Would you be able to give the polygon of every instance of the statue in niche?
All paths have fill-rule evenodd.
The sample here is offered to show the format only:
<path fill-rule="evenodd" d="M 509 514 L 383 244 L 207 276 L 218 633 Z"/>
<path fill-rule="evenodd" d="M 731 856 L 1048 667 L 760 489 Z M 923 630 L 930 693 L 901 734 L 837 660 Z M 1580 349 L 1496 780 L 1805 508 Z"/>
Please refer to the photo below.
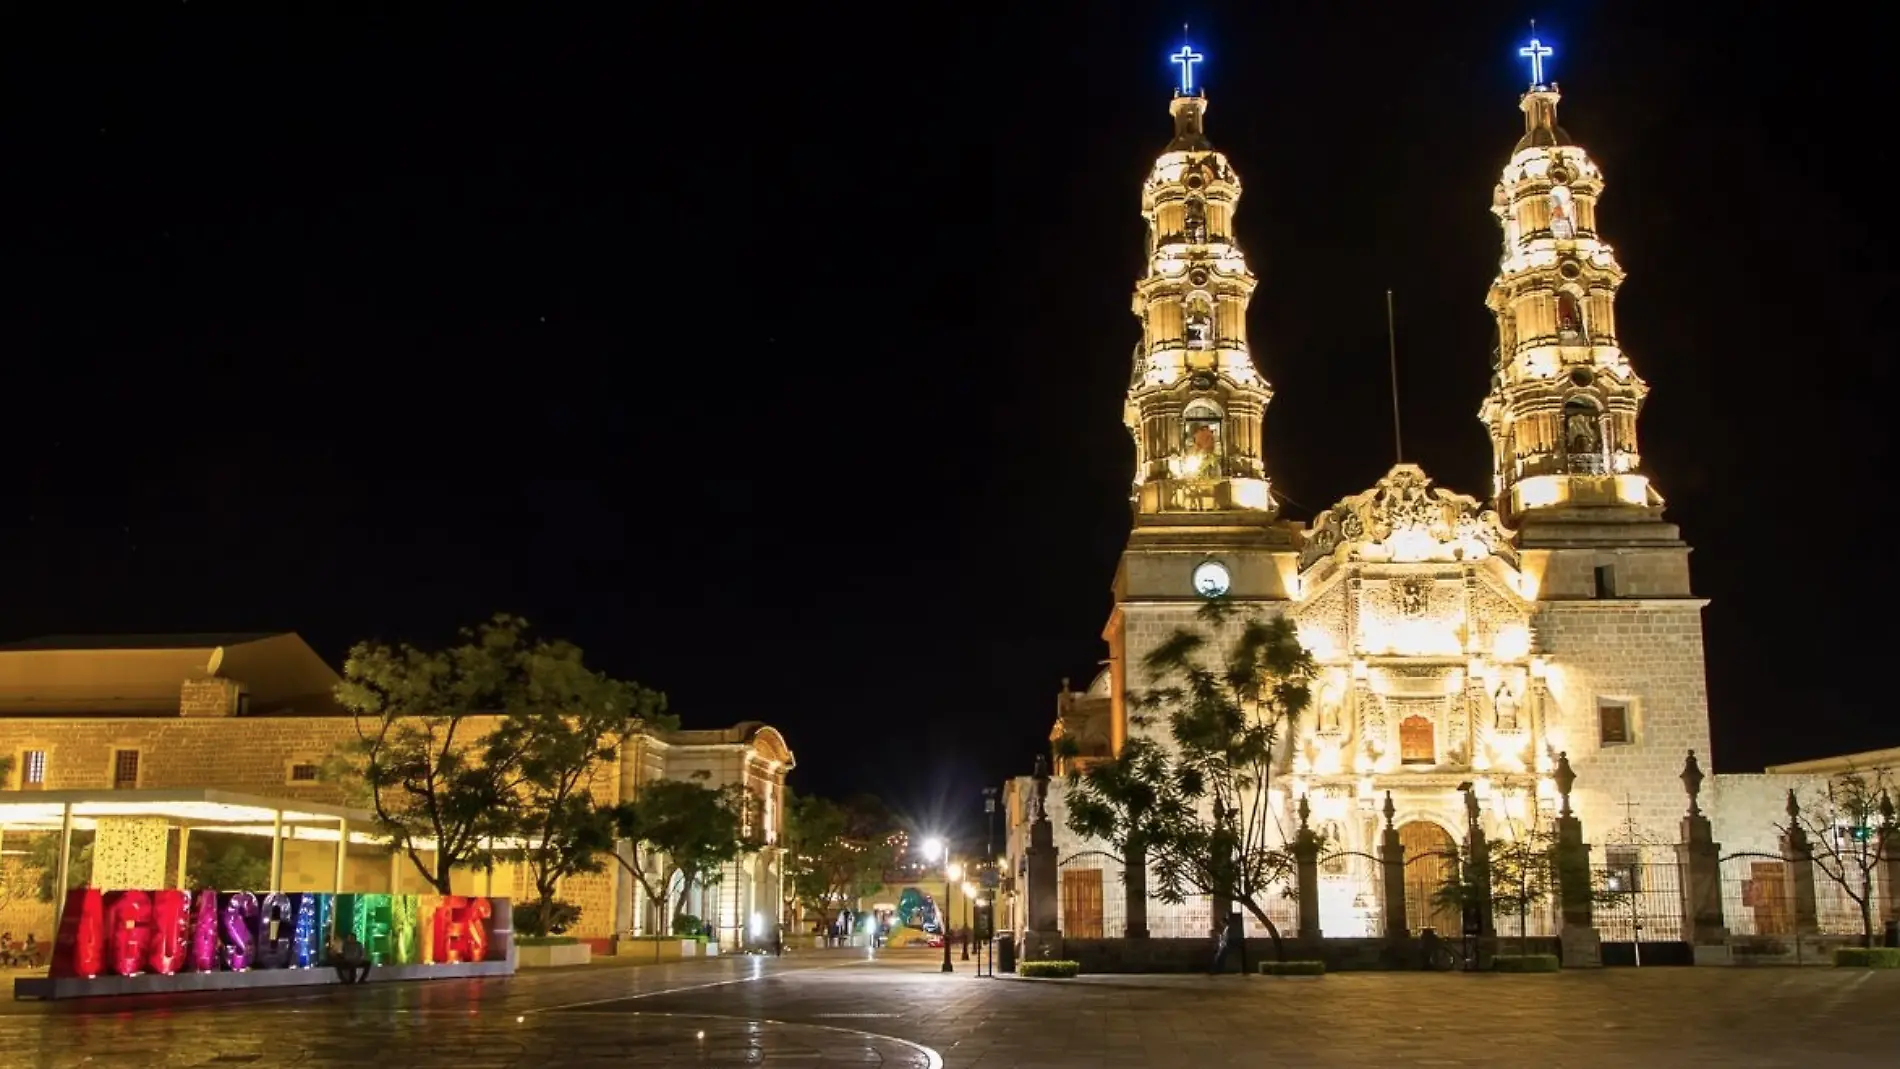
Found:
<path fill-rule="evenodd" d="M 1339 822 L 1330 820 L 1322 823 L 1318 831 L 1324 838 L 1326 855 L 1320 866 L 1323 874 L 1334 876 L 1342 876 L 1347 874 L 1347 859 L 1341 852 L 1345 847 L 1344 829 Z"/>
<path fill-rule="evenodd" d="M 1184 231 L 1187 243 L 1195 245 L 1204 245 L 1207 241 L 1207 224 L 1205 203 L 1198 199 L 1188 200 L 1186 207 Z"/>
<path fill-rule="evenodd" d="M 1197 402 L 1190 405 L 1184 414 L 1183 426 L 1189 474 L 1212 478 L 1219 473 L 1222 448 L 1220 412 L 1207 402 Z"/>
<path fill-rule="evenodd" d="M 1501 686 L 1497 692 L 1494 699 L 1496 729 L 1500 731 L 1519 731 L 1519 702 L 1508 686 Z"/>
<path fill-rule="evenodd" d="M 1336 686 L 1327 686 L 1321 693 L 1317 721 L 1317 730 L 1323 734 L 1338 733 L 1341 729 L 1341 694 Z"/>
<path fill-rule="evenodd" d="M 1204 307 L 1196 306 L 1188 310 L 1185 320 L 1185 334 L 1188 345 L 1193 348 L 1206 348 L 1211 344 L 1212 338 L 1211 318 Z"/>
<path fill-rule="evenodd" d="M 1407 577 L 1394 582 L 1394 594 L 1396 605 L 1401 616 L 1407 618 L 1418 618 L 1425 615 L 1429 605 L 1432 584 L 1429 580 L 1417 577 Z"/>
<path fill-rule="evenodd" d="M 1564 186 L 1559 185 L 1553 188 L 1549 196 L 1550 228 L 1553 237 L 1559 239 L 1569 239 L 1575 237 L 1574 212 L 1574 205 L 1570 191 Z"/>
<path fill-rule="evenodd" d="M 1560 336 L 1573 338 L 1582 335 L 1582 317 L 1578 300 L 1575 294 L 1568 291 L 1561 291 L 1557 297 L 1557 327 Z"/>
<path fill-rule="evenodd" d="M 1601 452 L 1601 437 L 1596 411 L 1588 404 L 1573 402 L 1566 406 L 1564 434 L 1566 451 L 1574 455 L 1591 455 Z"/>

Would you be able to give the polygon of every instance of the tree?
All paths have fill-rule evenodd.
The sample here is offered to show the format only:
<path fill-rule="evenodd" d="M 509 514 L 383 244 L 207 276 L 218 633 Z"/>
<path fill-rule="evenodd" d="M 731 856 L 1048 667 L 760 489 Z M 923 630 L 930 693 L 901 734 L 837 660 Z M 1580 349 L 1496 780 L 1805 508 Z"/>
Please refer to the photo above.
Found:
<path fill-rule="evenodd" d="M 482 722 L 502 707 L 523 654 L 524 620 L 500 614 L 477 628 L 461 630 L 462 643 L 438 652 L 372 642 L 359 643 L 348 654 L 335 696 L 354 715 L 357 738 L 341 750 L 326 768 L 326 776 L 374 812 L 378 828 L 438 893 L 451 894 L 451 871 L 488 861 L 493 840 L 509 833 L 513 822 L 513 801 L 520 782 L 519 763 L 482 745 Z"/>
<path fill-rule="evenodd" d="M 1458 843 L 1453 864 L 1431 896 L 1434 907 L 1462 913 L 1469 909 L 1489 908 L 1493 916 L 1517 919 L 1520 954 L 1528 954 L 1528 918 L 1534 907 L 1547 904 L 1560 888 L 1557 863 L 1557 837 L 1554 830 L 1533 819 L 1529 824 L 1514 820 L 1508 822 L 1506 836 L 1486 839 L 1486 857 L 1489 887 L 1478 883 L 1468 840 Z M 1590 875 L 1591 902 L 1598 908 L 1615 906 L 1626 900 L 1627 894 L 1612 883 L 1608 873 L 1597 871 Z M 1535 782 L 1511 783 L 1507 778 L 1504 789 L 1522 791 L 1535 811 Z"/>
<path fill-rule="evenodd" d="M 222 851 L 216 851 L 214 842 L 193 841 L 186 872 L 188 881 L 193 889 L 209 888 L 229 891 L 267 889 L 270 878 L 270 862 L 268 856 L 260 857 L 243 843 L 229 842 Z"/>
<path fill-rule="evenodd" d="M 1266 895 L 1290 880 L 1295 864 L 1270 799 L 1270 778 L 1288 757 L 1283 746 L 1308 704 L 1316 666 L 1288 620 L 1242 619 L 1231 643 L 1222 648 L 1215 637 L 1239 618 L 1236 608 L 1224 599 L 1211 599 L 1198 612 L 1199 628 L 1180 628 L 1143 658 L 1142 665 L 1154 689 L 1132 696 L 1138 728 L 1165 721 L 1171 746 L 1151 737 L 1130 738 L 1117 758 L 1069 774 L 1068 827 L 1079 835 L 1109 842 L 1128 858 L 1130 842 L 1150 859 L 1156 879 L 1155 895 L 1176 904 L 1190 895 L 1209 895 L 1244 909 L 1268 930 L 1279 956 L 1285 954 L 1281 934 L 1265 909 Z"/>
<path fill-rule="evenodd" d="M 1874 893 L 1875 871 L 1887 857 L 1890 839 L 1896 828 L 1896 811 L 1891 796 L 1889 775 L 1885 768 L 1864 772 L 1850 768 L 1830 779 L 1824 795 L 1803 802 L 1792 788 L 1788 793 L 1788 820 L 1778 827 L 1784 836 L 1793 841 L 1804 841 L 1815 868 L 1838 886 L 1856 906 L 1862 928 L 1862 946 L 1874 947 Z"/>
<path fill-rule="evenodd" d="M 537 901 L 520 913 L 521 926 L 531 934 L 545 934 L 560 881 L 569 876 L 601 872 L 614 846 L 614 814 L 593 802 L 592 789 L 600 766 L 615 759 L 622 738 L 644 728 L 670 728 L 676 724 L 665 712 L 665 696 L 634 683 L 616 680 L 585 667 L 581 649 L 565 641 L 540 641 L 518 648 L 500 696 L 504 715 L 484 746 L 484 764 L 498 769 L 513 767 L 515 787 L 510 828 L 533 880 Z"/>
<path fill-rule="evenodd" d="M 39 901 L 49 903 L 62 900 L 65 890 L 87 886 L 91 883 L 92 861 L 92 845 L 90 841 L 78 842 L 76 835 L 74 847 L 69 857 L 67 885 L 64 889 L 56 888 L 61 836 L 57 831 L 35 835 L 29 842 L 26 868 L 37 873 L 35 894 Z"/>
<path fill-rule="evenodd" d="M 743 788 L 735 783 L 716 789 L 704 786 L 705 773 L 692 780 L 658 780 L 642 785 L 633 798 L 612 810 L 617 836 L 628 841 L 632 849 L 614 856 L 631 875 L 656 913 L 664 905 L 671 876 L 677 872 L 683 877 L 676 910 L 684 913 L 689 890 L 696 884 L 707 887 L 718 883 L 720 868 L 754 846 L 743 837 L 748 800 Z"/>
<path fill-rule="evenodd" d="M 820 925 L 828 923 L 844 902 L 854 900 L 878 888 L 893 858 L 888 814 L 876 799 L 861 796 L 843 804 L 816 797 L 788 797 L 785 836 L 786 857 L 785 904 L 796 904 L 817 915 Z"/>

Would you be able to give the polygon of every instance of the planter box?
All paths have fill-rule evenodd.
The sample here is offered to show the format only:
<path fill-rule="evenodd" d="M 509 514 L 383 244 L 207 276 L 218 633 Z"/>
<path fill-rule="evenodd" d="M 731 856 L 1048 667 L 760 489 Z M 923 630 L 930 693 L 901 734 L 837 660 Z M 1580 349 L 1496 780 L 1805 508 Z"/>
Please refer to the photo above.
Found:
<path fill-rule="evenodd" d="M 639 961 L 676 961 L 698 957 L 698 944 L 696 940 L 672 938 L 661 939 L 641 938 L 615 938 L 613 945 L 613 956 Z"/>
<path fill-rule="evenodd" d="M 566 945 L 516 945 L 517 963 L 520 968 L 534 968 L 585 965 L 591 961 L 592 949 L 586 942 Z"/>

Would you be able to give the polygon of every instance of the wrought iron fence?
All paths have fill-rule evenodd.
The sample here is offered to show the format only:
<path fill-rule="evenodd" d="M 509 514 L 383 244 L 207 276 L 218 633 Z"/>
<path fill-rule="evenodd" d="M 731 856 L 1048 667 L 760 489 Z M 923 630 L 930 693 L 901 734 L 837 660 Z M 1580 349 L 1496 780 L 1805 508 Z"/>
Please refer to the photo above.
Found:
<path fill-rule="evenodd" d="M 1594 866 L 1594 885 L 1601 899 L 1593 909 L 1593 920 L 1603 942 L 1681 942 L 1684 938 L 1682 876 L 1679 862 L 1661 857 L 1664 848 L 1645 851 L 1634 859 L 1613 858 L 1608 864 Z"/>
<path fill-rule="evenodd" d="M 1720 864 L 1724 921 L 1731 934 L 1777 938 L 1794 936 L 1800 927 L 1794 866 L 1784 859 L 1768 854 L 1743 854 L 1724 858 Z M 1815 915 L 1813 935 L 1859 937 L 1864 933 L 1861 908 L 1852 894 L 1818 864 L 1812 865 Z M 1881 872 L 1875 871 L 1871 897 L 1874 934 L 1879 935 L 1883 891 L 1880 881 Z"/>

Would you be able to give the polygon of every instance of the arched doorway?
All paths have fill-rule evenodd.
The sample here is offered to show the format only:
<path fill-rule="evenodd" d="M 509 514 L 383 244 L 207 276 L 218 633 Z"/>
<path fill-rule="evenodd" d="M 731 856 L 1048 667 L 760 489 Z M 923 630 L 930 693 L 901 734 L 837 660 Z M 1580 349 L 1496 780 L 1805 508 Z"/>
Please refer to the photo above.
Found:
<path fill-rule="evenodd" d="M 1398 831 L 1405 858 L 1404 877 L 1407 928 L 1415 934 L 1426 926 L 1434 927 L 1440 936 L 1455 939 L 1461 936 L 1462 918 L 1457 910 L 1434 907 L 1432 897 L 1453 873 L 1457 849 L 1455 841 L 1447 831 L 1435 823 L 1419 820 L 1400 825 Z"/>

